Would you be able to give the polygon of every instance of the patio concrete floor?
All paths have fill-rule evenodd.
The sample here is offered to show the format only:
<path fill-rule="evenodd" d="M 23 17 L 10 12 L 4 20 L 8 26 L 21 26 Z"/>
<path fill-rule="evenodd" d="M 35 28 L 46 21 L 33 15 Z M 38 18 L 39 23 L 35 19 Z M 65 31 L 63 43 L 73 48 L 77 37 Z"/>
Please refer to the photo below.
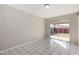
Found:
<path fill-rule="evenodd" d="M 60 33 L 58 34 L 50 35 L 50 38 L 53 38 L 59 40 L 66 41 L 70 42 L 69 41 L 70 36 L 69 33 Z"/>

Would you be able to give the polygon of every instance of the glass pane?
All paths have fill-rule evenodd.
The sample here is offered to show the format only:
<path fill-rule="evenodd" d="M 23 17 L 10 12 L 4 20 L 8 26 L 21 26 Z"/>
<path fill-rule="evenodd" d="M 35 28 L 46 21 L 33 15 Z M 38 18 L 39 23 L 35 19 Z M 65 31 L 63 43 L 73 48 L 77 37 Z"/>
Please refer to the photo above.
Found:
<path fill-rule="evenodd" d="M 69 41 L 69 26 L 70 28 L 69 24 L 59 24 L 59 35 L 58 33 L 59 37 L 59 40 L 68 41 Z"/>
<path fill-rule="evenodd" d="M 51 24 L 50 27 L 51 25 L 51 36 L 49 37 L 56 39 L 58 39 L 58 27 L 57 26 L 59 25 L 55 24 Z"/>
<path fill-rule="evenodd" d="M 50 24 L 50 30 L 51 28 L 50 32 L 51 32 L 50 38 L 53 38 L 58 40 L 69 41 L 70 36 L 69 33 L 70 25 L 67 23 L 63 24 Z"/>

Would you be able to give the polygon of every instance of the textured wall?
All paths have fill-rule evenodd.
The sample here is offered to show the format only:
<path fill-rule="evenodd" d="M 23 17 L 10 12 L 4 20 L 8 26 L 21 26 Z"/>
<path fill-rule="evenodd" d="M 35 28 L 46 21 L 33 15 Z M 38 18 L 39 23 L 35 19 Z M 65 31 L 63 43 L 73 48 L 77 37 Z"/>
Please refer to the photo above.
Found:
<path fill-rule="evenodd" d="M 43 37 L 44 35 L 44 19 L 37 16 L 36 16 L 26 13 L 23 12 L 14 8 L 3 5 L 0 5 L 0 51 L 3 50 L 8 49 L 6 48 L 10 48 L 17 45 L 22 44 L 29 41 L 34 40 L 36 40 L 33 38 Z"/>

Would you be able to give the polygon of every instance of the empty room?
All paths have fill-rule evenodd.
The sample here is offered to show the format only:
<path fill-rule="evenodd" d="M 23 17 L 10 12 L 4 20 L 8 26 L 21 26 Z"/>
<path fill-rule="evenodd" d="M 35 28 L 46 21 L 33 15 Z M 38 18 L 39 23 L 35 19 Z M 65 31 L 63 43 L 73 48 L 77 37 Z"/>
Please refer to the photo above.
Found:
<path fill-rule="evenodd" d="M 79 36 L 78 38 L 79 32 L 79 4 L 0 4 L 0 55 L 79 55 Z"/>

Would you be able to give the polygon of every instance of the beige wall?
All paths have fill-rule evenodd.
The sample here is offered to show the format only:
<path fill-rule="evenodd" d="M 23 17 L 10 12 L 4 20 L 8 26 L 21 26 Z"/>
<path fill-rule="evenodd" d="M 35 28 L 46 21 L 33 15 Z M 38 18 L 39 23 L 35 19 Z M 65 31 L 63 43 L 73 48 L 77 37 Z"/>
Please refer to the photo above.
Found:
<path fill-rule="evenodd" d="M 76 44 L 78 44 L 78 15 L 74 16 L 70 19 L 72 19 L 70 25 L 71 23 L 70 27 L 71 25 L 70 34 L 70 42 Z"/>
<path fill-rule="evenodd" d="M 79 44 L 79 12 L 78 15 L 78 22 L 77 20 L 78 26 L 78 46 Z"/>
<path fill-rule="evenodd" d="M 47 19 L 46 20 L 46 27 L 47 31 L 46 29 L 46 35 L 44 36 L 49 37 L 50 33 L 49 28 L 49 24 L 58 23 L 66 23 L 66 22 L 70 23 L 70 42 L 74 44 L 78 44 L 78 15 L 79 14 L 76 13 L 72 14 L 61 16 L 51 18 Z"/>
<path fill-rule="evenodd" d="M 3 50 L 8 49 L 6 48 L 10 48 L 17 45 L 22 44 L 29 41 L 34 40 L 36 39 L 34 38 L 43 37 L 45 33 L 44 32 L 44 19 L 37 16 L 36 16 L 26 13 L 23 12 L 14 8 L 3 5 L 0 5 L 0 51 Z"/>

